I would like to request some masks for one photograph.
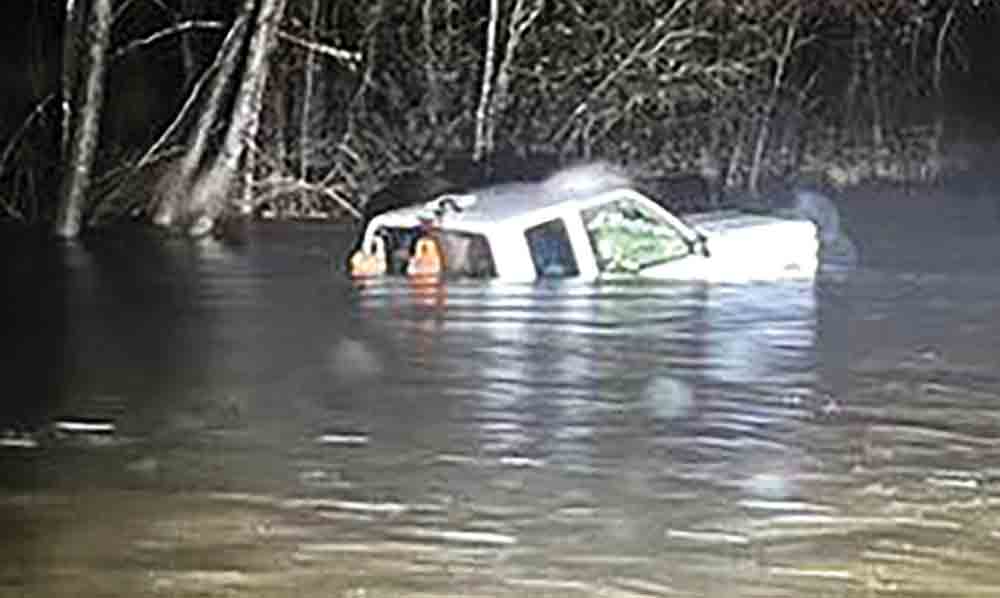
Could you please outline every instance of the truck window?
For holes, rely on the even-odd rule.
[[[535,226],[526,230],[525,236],[528,243],[535,270],[538,277],[554,278],[577,276],[579,271],[570,240],[563,219],[556,219]]]
[[[637,272],[643,268],[673,260],[690,254],[692,250],[688,242],[675,227],[646,206],[632,199],[620,199],[585,210],[582,214],[584,223],[593,248],[598,268],[602,272]]]
[[[432,233],[438,240],[444,255],[445,273],[462,277],[487,278],[496,277],[495,265],[488,241],[483,235],[454,231],[437,230]],[[391,274],[401,275],[406,273],[407,264],[414,251],[418,239],[429,233],[421,227],[380,227],[375,234],[383,239],[387,255],[387,271]]]
[[[453,231],[442,231],[438,233],[445,256],[445,270],[447,274],[464,277],[481,278],[489,278],[496,277],[495,264],[488,241],[483,235]]]

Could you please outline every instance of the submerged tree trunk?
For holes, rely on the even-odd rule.
[[[185,202],[191,195],[199,166],[203,163],[212,131],[220,115],[227,90],[238,69],[241,53],[246,36],[242,33],[248,26],[255,4],[255,0],[244,0],[242,7],[220,48],[215,65],[218,69],[211,92],[194,128],[191,141],[176,169],[167,172],[165,180],[161,182],[159,193],[159,202],[153,217],[154,224],[165,227],[173,226]]]
[[[474,161],[478,162],[492,152],[487,135],[489,121],[492,117],[491,100],[493,92],[497,35],[498,23],[500,16],[499,0],[490,0],[490,8],[485,49],[483,63],[480,96],[476,113],[476,123],[473,156]]]
[[[190,213],[197,216],[187,231],[193,236],[200,236],[210,232],[233,193],[241,161],[253,144],[259,127],[261,106],[269,69],[267,57],[283,14],[287,0],[261,0],[255,29],[251,38],[248,53],[228,130],[219,154],[208,172],[196,186],[191,195]],[[253,169],[245,165],[242,180],[243,202],[248,201],[249,185],[252,181]]]
[[[107,52],[109,47],[112,16],[111,0],[93,0],[88,28],[88,57],[84,101],[74,127],[69,159],[63,181],[62,197],[55,224],[55,231],[58,236],[69,239],[79,235],[98,137],[103,102]]]

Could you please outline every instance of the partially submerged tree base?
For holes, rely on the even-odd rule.
[[[211,95],[195,127],[193,143],[176,168],[158,186],[157,206],[152,217],[154,225],[167,228],[179,228],[191,237],[200,237],[211,233],[219,216],[227,210],[238,207],[238,197],[249,195],[254,170],[252,148],[258,132],[264,90],[270,66],[267,59],[287,0],[244,0],[241,12],[216,60],[219,68]],[[208,140],[227,93],[234,93],[235,97],[218,154],[205,166],[205,152]],[[239,62],[239,50],[245,42],[247,54],[240,79],[232,92],[230,82]],[[255,24],[242,38],[238,34],[241,22],[249,22],[256,4],[258,9]]]
[[[217,166],[197,176],[193,183],[183,172],[183,164],[173,163],[163,169],[155,184],[154,198],[148,215],[152,224],[157,227],[193,237],[201,237],[212,233],[215,226],[215,222],[232,202],[234,183],[237,179],[236,174]]]
[[[171,228],[175,225],[177,217],[177,206],[182,205],[184,198],[190,193],[190,184],[186,177],[180,175],[182,167],[178,162],[169,165],[160,176],[155,185],[154,196],[151,206],[151,222],[156,226],[167,229]]]
[[[213,168],[199,178],[191,192],[189,207],[186,215],[185,232],[192,237],[200,237],[210,234],[215,227],[217,221],[230,203],[230,195],[233,194],[234,182],[238,180],[237,173],[223,166],[218,166]]]
[[[97,148],[101,114],[104,102],[107,55],[111,37],[112,7],[110,0],[94,0],[91,7],[90,23],[88,24],[89,46],[87,69],[84,86],[84,102],[80,107],[73,127],[71,144],[66,157],[68,162],[63,182],[62,195],[55,223],[54,231],[57,236],[66,239],[72,239],[79,235],[83,222],[83,217]]]

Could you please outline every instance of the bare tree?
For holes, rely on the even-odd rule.
[[[862,28],[863,32],[862,45],[865,58],[867,85],[871,114],[871,141],[877,153],[881,154],[885,146],[885,122],[884,118],[880,61],[876,56],[877,51],[872,36],[872,26],[866,23]]]
[[[427,87],[427,115],[430,127],[436,128],[438,124],[438,118],[443,98],[442,86],[439,74],[439,59],[434,47],[435,36],[434,25],[434,0],[422,0],[421,9],[422,40],[425,65],[424,68]]]
[[[220,48],[215,63],[211,66],[216,72],[211,91],[195,125],[188,147],[175,169],[169,170],[159,185],[157,203],[153,217],[154,224],[165,227],[174,225],[193,189],[198,170],[204,161],[212,131],[219,119],[227,91],[237,71],[243,46],[249,31],[248,25],[255,5],[255,0],[244,0],[240,10]],[[139,161],[140,168],[145,159]],[[192,93],[197,94],[197,87]],[[152,147],[147,156],[153,152]]]
[[[104,95],[104,84],[112,18],[111,0],[93,0],[88,28],[88,62],[86,66],[86,80],[84,92],[84,102],[80,109],[79,117],[73,128],[73,137],[68,165],[69,169],[64,178],[61,202],[55,224],[55,232],[60,237],[68,239],[75,238],[80,232],[82,220],[98,138]]]
[[[940,170],[943,159],[943,140],[945,132],[945,112],[944,99],[945,95],[943,81],[944,63],[946,44],[950,31],[954,23],[958,5],[958,1],[953,1],[947,9],[943,22],[940,27],[936,38],[934,54],[933,83],[936,104],[934,119],[934,128],[931,141],[930,172],[925,174],[930,178],[935,178],[940,175]]]
[[[502,58],[497,74],[495,87],[489,101],[483,135],[486,154],[494,152],[496,141],[496,130],[508,107],[515,60],[519,48],[525,34],[541,13],[545,0],[515,0],[507,31],[507,36]]]
[[[301,180],[308,180],[309,160],[308,152],[311,146],[310,139],[310,120],[313,115],[312,102],[315,90],[316,49],[311,46],[308,50],[305,67],[305,87],[302,102],[299,136],[299,176]],[[309,27],[310,40],[316,40],[317,32],[319,22],[320,4],[319,0],[312,0],[310,12]]]
[[[487,27],[486,44],[483,59],[479,101],[476,113],[476,122],[473,158],[476,162],[480,162],[491,150],[490,140],[487,136],[488,132],[489,122],[492,117],[491,110],[491,100],[493,91],[496,62],[497,31],[499,26],[500,14],[500,0],[490,0]]]
[[[268,54],[274,42],[287,0],[261,0],[253,34],[250,39],[247,58],[228,129],[219,153],[209,170],[201,179],[192,191],[187,212],[196,216],[188,228],[188,233],[193,236],[201,236],[210,232],[219,216],[231,200],[235,185],[240,184],[241,200],[245,206],[252,188],[253,167],[251,147],[259,129],[261,105],[269,70]],[[243,159],[243,177],[237,177]]]
[[[95,61],[94,20],[110,0],[57,0],[65,11],[61,69],[48,114],[41,105],[10,141],[0,145],[0,184],[5,185],[0,217],[16,218],[26,213],[17,186],[28,180],[21,163],[34,159],[18,149],[58,111],[62,136],[53,135],[51,151],[62,155],[66,170],[59,213],[60,235],[79,233],[79,212],[92,217],[125,213],[124,172],[132,176],[157,160],[167,169],[156,187],[153,222],[202,235],[226,208],[247,207],[261,200],[324,213],[333,202],[350,214],[396,173],[441,171],[457,152],[489,165],[503,146],[558,152],[563,160],[591,156],[621,161],[644,176],[697,168],[700,149],[707,147],[729,164],[728,181],[757,190],[782,158],[801,148],[784,140],[799,134],[809,142],[807,166],[789,162],[786,172],[802,167],[826,174],[866,164],[852,180],[914,172],[899,167],[919,165],[923,175],[942,163],[949,76],[962,66],[962,34],[992,0],[830,3],[787,0],[720,2],[716,0],[623,3],[496,0],[471,4],[457,0],[375,0],[369,4],[300,0],[286,30],[276,24],[289,0],[240,0],[233,24],[210,20],[196,0],[112,0],[114,37],[127,40]],[[168,42],[184,70],[183,106],[154,145],[132,166],[113,166],[90,179],[100,114],[100,70],[114,69],[117,59]],[[200,64],[194,33],[229,28],[211,66]],[[285,43],[295,51],[269,54],[267,48]],[[122,146],[108,128],[106,149]],[[785,124],[808,110],[813,118]],[[169,18],[159,29],[148,27],[164,16]],[[304,93],[287,93],[284,87],[293,84]],[[800,53],[807,40],[823,39]]]
[[[769,92],[763,108],[757,133],[748,184],[749,191],[756,196],[759,192],[759,182],[764,154],[769,138],[775,111],[785,82],[788,65],[796,46],[802,15],[802,9],[798,6],[793,6],[793,17],[788,21],[784,33],[784,39],[774,58],[774,70]]]
[[[558,111],[550,114],[551,139],[564,153],[576,150],[586,152],[600,139],[608,137],[615,128],[622,128],[623,151],[646,152],[635,145],[648,131],[663,127],[664,122],[699,104],[707,103],[709,97],[721,97],[743,87],[756,70],[754,48],[749,44],[729,54],[720,54],[712,50],[720,36],[748,37],[749,25],[723,32],[717,26],[718,17],[702,3],[691,0],[679,0],[662,9],[659,4],[643,7],[645,18],[621,4],[608,5],[608,21],[591,19],[591,23],[580,23],[584,29],[573,50],[565,50],[565,58],[559,57],[563,73],[553,70],[547,75],[555,86],[551,96],[560,98]],[[557,25],[557,29],[575,30],[573,21]],[[535,44],[548,42],[544,39],[537,39]]]
[[[82,10],[78,0],[66,0],[65,9],[62,56],[61,89],[60,107],[62,115],[61,157],[66,162],[69,158],[72,126],[73,110],[78,79],[79,61],[78,55],[79,45],[82,38]]]

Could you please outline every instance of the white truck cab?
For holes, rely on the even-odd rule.
[[[542,278],[576,277],[586,280],[624,277],[724,281],[742,281],[813,278],[817,269],[819,244],[815,225],[808,221],[734,211],[706,212],[681,219],[660,203],[625,185],[567,185],[548,182],[533,184],[513,184],[487,188],[468,194],[441,196],[421,205],[397,209],[376,216],[368,223],[359,250],[350,259],[353,276],[437,274],[526,282]]]

